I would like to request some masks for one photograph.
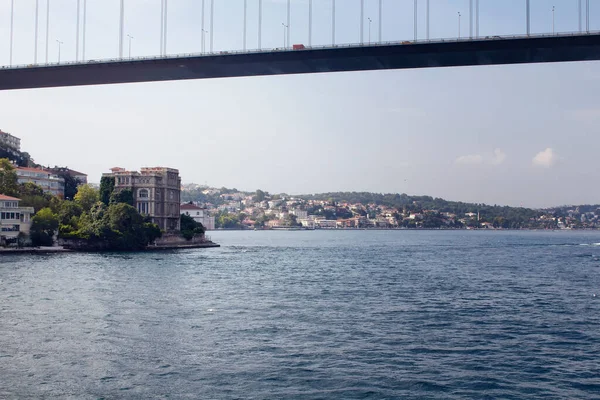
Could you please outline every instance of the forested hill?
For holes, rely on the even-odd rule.
[[[450,201],[439,198],[434,198],[430,196],[412,196],[405,194],[385,194],[366,192],[331,192],[308,195],[301,195],[295,196],[303,199],[310,200],[329,201],[337,203],[346,202],[352,204],[360,203],[364,205],[371,203],[392,207],[402,210],[416,212],[427,210],[433,210],[461,215],[468,213],[475,213],[479,212],[481,217],[485,219],[489,218],[502,217],[506,219],[526,221],[532,218],[536,218],[543,214],[542,211],[527,208],[480,204]]]

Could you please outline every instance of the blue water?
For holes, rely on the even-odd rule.
[[[1,256],[0,261],[0,398],[145,399],[149,398],[256,399],[499,399],[600,399],[600,232],[522,232],[362,231],[254,232],[212,232],[221,248],[138,254],[72,254],[45,256]]]

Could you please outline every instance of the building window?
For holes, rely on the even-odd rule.
[[[149,191],[146,189],[140,189],[138,192],[138,197],[141,198],[149,198]]]
[[[138,205],[138,210],[140,214],[149,214],[149,203],[147,202],[139,202]]]

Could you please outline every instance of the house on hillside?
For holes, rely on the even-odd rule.
[[[20,199],[0,194],[0,243],[14,242],[20,233],[29,234],[31,223],[31,218],[34,213],[33,207],[20,207],[19,205]]]
[[[201,223],[207,230],[215,230],[215,220],[214,216],[210,216],[206,208],[200,207],[195,205],[191,203],[188,203],[180,205],[180,210],[181,214],[185,214],[193,218],[197,222]]]

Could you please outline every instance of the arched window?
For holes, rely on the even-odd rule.
[[[148,189],[140,189],[138,192],[138,197],[141,198],[147,198],[149,197],[149,193]]]

